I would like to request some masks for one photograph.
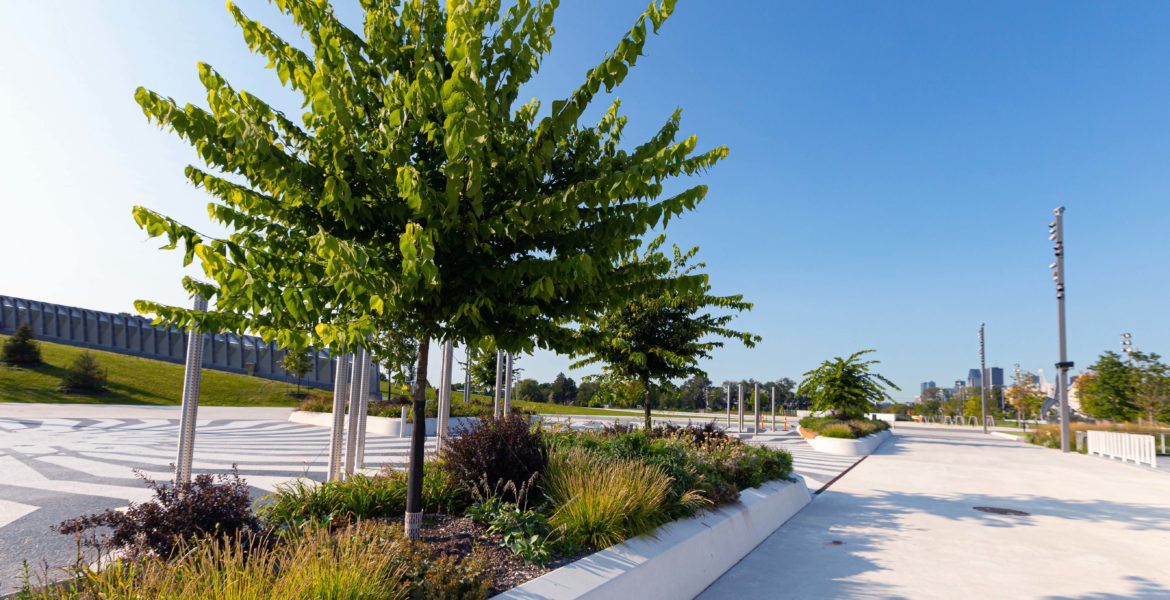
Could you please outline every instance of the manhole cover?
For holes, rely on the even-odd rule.
[[[973,510],[993,514],[1013,516],[1030,516],[1030,514],[1026,512],[1012,509],[997,507],[976,506]]]

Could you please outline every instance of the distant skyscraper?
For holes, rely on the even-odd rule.
[[[920,394],[925,395],[927,389],[930,388],[937,387],[936,382],[932,381],[925,381],[920,384]]]
[[[982,387],[982,378],[979,369],[970,369],[966,383],[968,387]]]
[[[1004,373],[1002,368],[996,367],[987,368],[987,378],[991,387],[1004,387]]]

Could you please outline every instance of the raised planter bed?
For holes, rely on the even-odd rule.
[[[858,439],[832,438],[818,435],[814,432],[803,428],[798,428],[801,435],[816,451],[843,456],[865,456],[871,454],[883,443],[892,436],[892,432],[888,430],[881,431]]]
[[[398,417],[382,417],[368,416],[366,420],[366,434],[385,435],[394,437],[410,435],[413,427],[412,423],[406,423],[405,431],[402,431],[402,425]],[[291,413],[288,420],[294,423],[325,427],[331,427],[333,422],[333,413],[305,411],[296,410]],[[454,433],[468,426],[477,417],[450,417],[448,422],[450,430]],[[434,436],[436,427],[436,418],[426,418],[426,431],[428,436]]]
[[[811,496],[802,478],[794,474],[795,482],[778,481],[741,492],[739,502],[697,515],[691,518],[666,524],[651,533],[595,553],[496,596],[497,599],[534,599],[693,598],[733,566],[809,502]]]

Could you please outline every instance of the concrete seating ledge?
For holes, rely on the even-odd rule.
[[[664,525],[653,532],[595,553],[494,597],[498,599],[537,599],[692,598],[699,594],[812,500],[803,478],[794,474],[795,481],[775,481],[741,492],[739,502]]]
[[[412,423],[406,423],[406,430],[402,433],[400,419],[396,417],[383,417],[367,416],[366,421],[366,434],[393,436],[391,437],[409,436],[412,430]],[[294,410],[288,417],[288,422],[323,427],[331,427],[333,420],[332,413]],[[470,422],[477,419],[473,417],[450,417],[448,426],[454,434],[470,424]],[[436,418],[426,418],[426,430],[428,436],[434,436],[436,428]]]
[[[801,433],[805,440],[817,451],[842,456],[865,456],[871,454],[883,443],[892,436],[892,430],[886,430],[857,439],[830,438],[823,436],[808,437],[809,431],[802,428]]]

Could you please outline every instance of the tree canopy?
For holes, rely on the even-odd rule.
[[[669,264],[668,273],[657,278],[646,292],[598,317],[582,323],[578,334],[581,340],[574,368],[600,363],[612,377],[639,381],[646,387],[643,405],[646,427],[650,425],[651,396],[648,386],[704,373],[697,363],[709,357],[712,350],[723,346],[722,338],[738,340],[748,347],[753,347],[761,338],[756,335],[731,329],[730,325],[735,313],[750,310],[753,306],[740,295],[719,296],[712,294],[707,276],[695,272],[704,267],[703,263],[688,264],[698,251],[697,246],[684,253],[675,245],[671,259],[658,250],[664,239],[660,235],[642,255],[632,254],[627,263]],[[692,280],[698,285],[678,286],[680,280]]]
[[[565,352],[578,340],[568,324],[585,321],[663,284],[668,263],[624,260],[639,248],[648,231],[697,206],[708,190],[700,183],[666,195],[668,180],[701,174],[728,154],[724,146],[699,152],[695,136],[679,139],[680,114],[677,110],[652,137],[633,147],[622,136],[627,121],[616,100],[594,125],[580,120],[599,93],[616,90],[674,8],[674,0],[654,1],[575,89],[543,110],[540,101],[519,102],[520,88],[534,77],[551,46],[557,1],[519,0],[503,12],[498,1],[362,0],[363,26],[358,32],[341,23],[326,0],[274,0],[276,7],[299,27],[312,50],[301,50],[229,2],[228,8],[250,50],[266,58],[280,83],[302,97],[304,113],[290,117],[249,92],[234,87],[210,65],[198,64],[199,78],[207,92],[205,107],[182,103],[140,87],[134,96],[148,118],[192,144],[204,166],[188,166],[185,177],[212,196],[208,214],[230,233],[216,238],[142,206],[134,208],[134,219],[152,236],[166,236],[168,249],[182,248],[183,264],[198,260],[208,281],[184,280],[185,289],[215,302],[211,313],[140,300],[135,307],[168,324],[212,330],[252,331],[285,347],[317,346],[337,351],[368,345],[375,355],[386,354],[376,334],[390,330],[419,340],[418,381],[425,379],[430,339],[476,342],[488,340],[509,351],[526,351],[536,346]],[[408,513],[421,492],[421,437],[413,442]],[[416,385],[414,405],[421,414],[423,385]],[[684,277],[669,280],[678,287],[699,284]]]
[[[860,418],[872,411],[877,403],[891,399],[885,388],[900,389],[885,377],[871,371],[871,367],[881,362],[876,360],[862,360],[863,356],[875,351],[871,349],[856,352],[846,358],[838,357],[825,361],[818,367],[805,373],[804,378],[797,390],[798,395],[808,396],[813,402],[813,410],[830,412],[838,418]]]

